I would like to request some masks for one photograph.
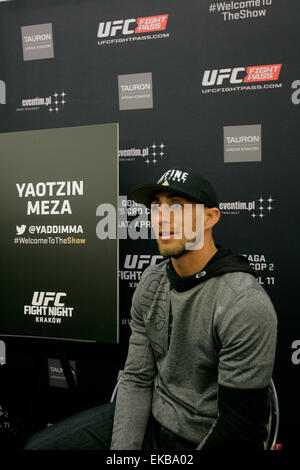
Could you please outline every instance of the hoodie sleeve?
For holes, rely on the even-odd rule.
[[[140,310],[141,307],[140,296],[142,288],[142,282],[140,282],[133,296],[131,312],[131,336],[129,342],[129,350],[123,373],[122,373],[118,390],[113,428],[111,447],[112,450],[141,450],[143,441],[151,410],[153,383],[156,371],[156,367],[151,346],[146,334],[143,316]]]
[[[277,332],[277,317],[273,306],[268,296],[264,291],[255,288],[251,288],[239,295],[225,311],[221,311],[217,323],[217,332],[221,347],[219,354],[219,367],[218,382],[221,386],[248,389],[262,388],[268,386],[272,377],[275,355]]]
[[[267,392],[272,376],[275,354],[277,330],[277,319],[273,306],[266,293],[253,288],[238,296],[228,308],[219,310],[216,316],[216,335],[220,344],[218,376],[218,416],[208,435],[197,449],[206,450],[240,448],[259,448],[263,441],[267,419]]]
[[[218,417],[213,427],[204,442],[201,443],[200,450],[249,450],[253,451],[264,450],[263,444],[267,437],[266,424],[269,416],[268,407],[268,387],[261,389],[230,389],[219,385],[218,390]]]

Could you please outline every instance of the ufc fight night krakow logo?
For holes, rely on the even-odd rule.
[[[30,306],[25,304],[24,309],[24,315],[33,317],[36,323],[42,323],[61,324],[63,318],[71,318],[73,314],[74,307],[69,307],[65,305],[65,297],[68,295],[64,292],[40,291],[34,291]]]
[[[169,33],[160,33],[166,30],[168,19],[168,13],[159,15],[135,18],[119,19],[106,21],[102,21],[99,23],[97,35],[98,39],[98,45],[105,45],[128,42],[152,39],[160,39],[169,37]]]
[[[281,88],[283,83],[275,84],[261,84],[264,82],[277,81],[281,70],[282,64],[272,64],[270,65],[242,66],[233,68],[231,67],[204,71],[202,79],[202,93],[212,93],[238,91],[257,90],[271,88]]]
[[[158,262],[162,261],[163,257],[162,255],[136,254],[127,254],[124,261],[124,269],[119,271],[119,276],[120,280],[131,281],[140,281],[142,273],[146,267],[157,264]],[[136,283],[130,282],[128,287],[136,287]]]

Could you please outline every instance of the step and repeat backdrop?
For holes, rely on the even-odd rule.
[[[300,77],[298,25],[300,13],[299,1],[291,0],[206,1],[192,0],[185,4],[177,0],[154,2],[147,0],[53,0],[43,1],[12,0],[0,3],[0,130],[5,138],[12,133],[17,137],[33,131],[54,131],[83,128],[112,125],[118,127],[119,200],[120,204],[119,274],[119,335],[111,335],[106,351],[101,344],[72,350],[73,370],[79,386],[86,387],[82,407],[87,407],[92,389],[98,401],[106,399],[108,389],[125,361],[128,343],[131,298],[144,269],[162,260],[150,235],[150,219],[146,208],[132,201],[131,190],[138,184],[155,181],[168,168],[185,165],[199,171],[212,182],[218,194],[221,219],[215,230],[215,241],[244,255],[259,274],[258,280],[270,295],[278,315],[279,333],[274,378],[280,405],[280,430],[278,440],[286,450],[296,445],[299,414],[300,321],[297,297],[297,247],[299,143]],[[12,189],[9,185],[8,173],[1,173],[1,221],[9,220],[12,226],[2,225],[1,259],[7,259],[10,250],[18,250],[21,263],[32,263],[35,279],[23,280],[25,269],[0,263],[3,297],[1,315],[11,314],[12,323],[18,306],[55,306],[55,302],[76,309],[79,303],[88,310],[99,302],[97,285],[108,278],[107,260],[101,264],[97,243],[90,244],[91,271],[86,260],[68,260],[74,271],[68,281],[77,278],[71,303],[54,283],[62,277],[61,261],[45,260],[58,275],[53,277],[53,286],[46,287],[43,264],[35,265],[36,248],[31,262],[29,254],[34,248],[13,241],[29,223],[25,216],[18,221],[11,218],[11,197],[18,198],[19,210],[30,192],[29,178],[20,178],[25,167],[37,183],[56,181],[80,181],[89,174],[94,191],[85,204],[92,204],[94,228],[88,214],[90,238],[96,237],[98,220],[95,207],[103,201],[106,185],[102,173],[103,157],[108,169],[113,155],[105,154],[95,135],[91,140],[75,138],[76,166],[68,154],[51,155],[45,146],[40,145],[39,172],[35,169],[37,154],[33,156],[24,149],[13,162],[1,147],[1,163],[19,176]],[[47,353],[51,406],[44,401],[40,406],[50,408],[50,419],[60,415],[53,410],[63,406],[65,398],[63,374],[52,350],[52,356]],[[22,367],[22,341],[4,336],[7,331],[0,331],[2,362],[17,369]],[[31,371],[40,351],[45,351],[43,339],[34,338],[34,353],[27,356],[27,368]],[[65,225],[66,213],[46,214],[44,226]],[[84,290],[90,271],[94,279],[85,295]],[[59,325],[48,322],[48,338]],[[2,417],[9,428],[9,417],[2,404]],[[78,182],[74,203],[79,200],[81,187]],[[23,301],[26,285],[30,286],[30,296]],[[17,325],[12,324],[9,331],[17,335]],[[59,387],[61,392],[54,406],[54,395]],[[74,258],[83,247],[76,246],[73,250]],[[60,211],[65,197],[58,196]],[[102,342],[100,331],[93,339]]]

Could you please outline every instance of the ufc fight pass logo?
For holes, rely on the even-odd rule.
[[[146,17],[132,18],[121,20],[115,20],[104,22],[100,22],[99,24],[97,36],[100,38],[115,37],[121,35],[126,36],[135,34],[148,33],[159,31],[165,31],[168,19],[168,14],[163,15],[150,16]]]
[[[224,82],[230,83],[231,85],[235,85],[243,83],[247,84],[250,83],[268,81],[276,81],[278,80],[282,64],[273,64],[271,65],[262,65],[243,67],[229,68],[209,70],[205,70],[202,81],[202,86],[206,86],[223,85]]]

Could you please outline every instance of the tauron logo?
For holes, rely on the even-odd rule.
[[[23,53],[23,57],[24,61],[38,60],[43,59],[49,59],[54,58],[54,47],[53,42],[52,23],[47,23],[38,25],[22,26],[21,29],[22,39]]]
[[[162,31],[166,29],[168,18],[168,14],[163,15],[151,16],[148,17],[132,18],[122,20],[116,20],[104,22],[99,22],[98,32],[97,34],[98,38],[115,37],[120,34],[124,36],[134,34],[138,34],[148,32]]]
[[[50,387],[53,387],[68,388],[67,380],[66,379],[60,360],[56,359],[48,359],[48,363],[49,383]],[[77,379],[76,368],[76,362],[71,360],[70,362],[71,370],[74,379],[76,384]]]
[[[265,65],[242,67],[230,68],[207,70],[204,71],[202,82],[202,86],[208,86],[223,85],[223,81],[228,82],[232,85],[235,85],[243,83],[249,83],[265,81],[277,81],[280,73],[282,64],[275,64],[271,65]]]
[[[239,162],[260,161],[262,160],[261,149],[261,125],[243,125],[239,126],[225,126],[223,131],[224,133],[224,162]]]
[[[145,109],[149,108],[153,108],[153,96],[152,75],[151,71],[146,73],[144,73],[121,75],[118,76],[119,102],[119,109],[121,110]]]

